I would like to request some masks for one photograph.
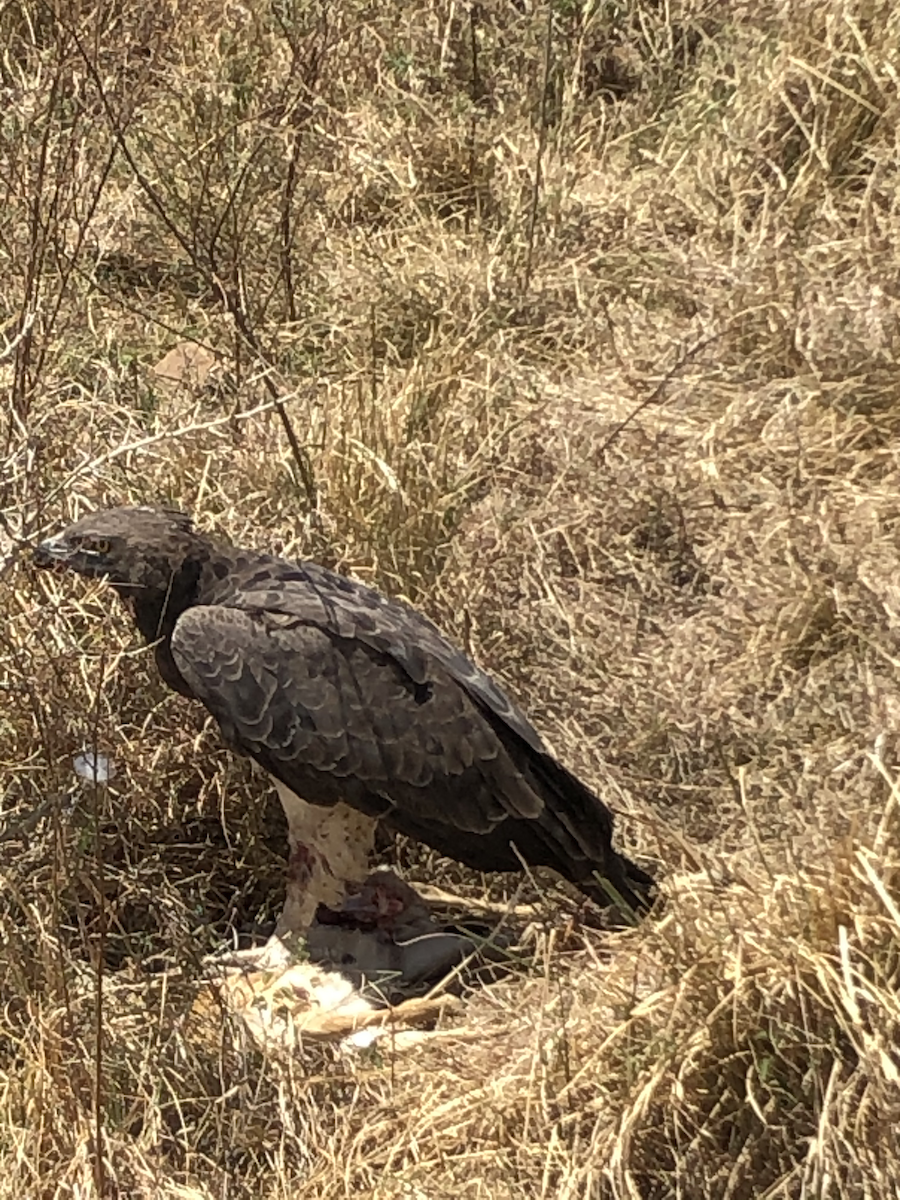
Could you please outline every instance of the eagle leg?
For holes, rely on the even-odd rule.
[[[375,821],[340,802],[331,808],[308,804],[279,781],[274,781],[287,818],[289,847],[285,904],[272,935],[265,945],[211,955],[206,960],[210,967],[221,970],[272,971],[284,969],[299,955],[306,952],[306,936],[320,910],[341,908],[350,887],[361,884],[369,872],[369,857],[374,847]]]
[[[343,902],[349,885],[363,882],[369,871],[369,859],[374,847],[376,821],[341,803],[329,808],[308,804],[277,780],[276,785],[288,822],[289,854],[285,905],[274,934],[283,939],[303,935],[312,923],[320,906],[339,908]]]

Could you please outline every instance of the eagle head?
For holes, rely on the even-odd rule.
[[[117,507],[87,515],[37,546],[32,557],[39,568],[68,569],[89,578],[105,578],[124,596],[170,589],[173,578],[204,544],[194,531],[190,517],[175,509],[143,507]]]

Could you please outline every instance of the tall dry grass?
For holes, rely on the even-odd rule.
[[[0,254],[3,258],[0,445],[0,1045],[0,1196],[617,1198],[894,1197],[898,1167],[898,759],[900,214],[897,207],[900,17],[889,0],[580,3],[278,4],[52,5],[26,0],[0,11]],[[524,884],[546,914],[530,967],[467,995],[464,1014],[412,1053],[387,1044],[356,1055],[317,1043],[291,1056],[261,1054],[230,1021],[198,1021],[199,955],[278,911],[283,865],[283,818],[257,778],[222,750],[199,710],[165,691],[105,590],[33,577],[26,547],[86,506],[153,499],[175,501],[233,540],[316,557],[420,604],[514,690],[559,754],[598,786],[619,815],[619,841],[664,880],[665,905],[639,929],[611,935],[579,929],[566,896],[544,880]],[[411,878],[502,900],[516,882],[476,879],[425,851],[386,848]],[[71,757],[85,746],[103,749],[118,767],[112,787],[96,793],[75,780]]]

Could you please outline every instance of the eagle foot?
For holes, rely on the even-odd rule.
[[[445,928],[434,920],[427,905],[415,890],[389,870],[377,870],[360,884],[350,884],[339,909],[319,904],[313,921],[304,929],[284,929],[284,922],[265,944],[247,949],[218,952],[203,959],[210,977],[235,973],[281,973],[302,961],[342,975],[361,993],[374,994],[383,999],[404,995],[440,980],[467,958],[478,953],[482,939],[463,930]]]
[[[311,961],[340,971],[362,991],[374,991],[386,998],[407,993],[426,984],[437,982],[479,949],[478,939],[458,930],[446,929],[434,920],[427,905],[414,889],[388,870],[378,870],[369,875],[365,881],[352,887],[338,910],[320,906],[315,921],[304,936]]]

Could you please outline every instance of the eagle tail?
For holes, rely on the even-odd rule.
[[[645,871],[612,847],[613,817],[603,801],[574,775],[549,755],[543,755],[536,766],[544,791],[552,793],[553,801],[545,811],[550,817],[543,830],[555,852],[554,868],[601,907],[614,907],[639,913],[648,911],[655,897],[655,880]]]
[[[656,888],[654,879],[626,857],[613,852],[617,861],[615,870],[611,871],[608,863],[602,868],[597,868],[592,878],[572,879],[574,885],[600,907],[614,907],[628,914],[632,913],[640,915],[648,911],[656,897]],[[619,878],[611,879],[610,874],[614,874]]]

